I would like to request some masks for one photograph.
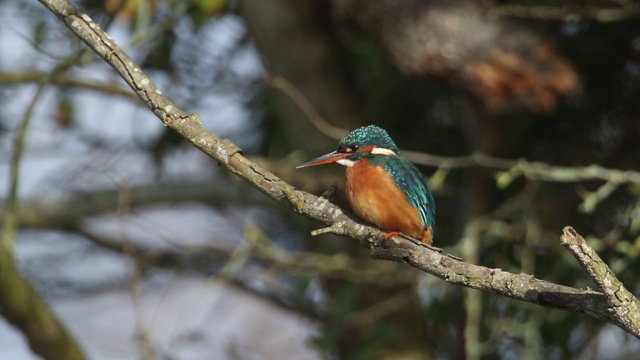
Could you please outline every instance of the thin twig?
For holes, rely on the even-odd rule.
[[[7,84],[12,84],[16,85],[30,83],[40,83],[45,81],[52,85],[63,87],[79,88],[99,92],[110,95],[115,95],[130,100],[134,100],[138,103],[139,99],[131,90],[115,84],[102,84],[95,80],[83,79],[79,79],[77,74],[71,75],[62,72],[48,73],[32,71],[18,73],[0,72],[0,83]]]
[[[301,91],[283,77],[272,75],[267,73],[265,76],[265,82],[274,88],[278,89],[287,95],[298,106],[308,119],[320,132],[333,139],[340,139],[347,135],[348,131],[334,126],[324,119],[315,109],[315,108],[307,98]]]
[[[375,323],[380,319],[393,313],[399,311],[404,307],[409,306],[410,298],[407,294],[402,291],[385,300],[377,303],[367,308],[351,313],[346,316],[344,322],[352,326],[367,326]]]
[[[6,210],[3,231],[3,235],[0,241],[0,250],[8,253],[12,258],[14,243],[14,238],[18,220],[18,190],[20,174],[20,168],[22,156],[24,152],[26,141],[26,135],[34,110],[46,87],[46,83],[42,82],[39,86],[25,113],[18,129],[14,143],[9,182],[10,184],[7,200]]]

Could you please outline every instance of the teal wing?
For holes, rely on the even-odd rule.
[[[382,156],[371,160],[378,160],[392,176],[396,183],[407,195],[409,202],[419,210],[424,226],[433,226],[435,223],[435,202],[433,196],[420,171],[409,161],[401,157]]]

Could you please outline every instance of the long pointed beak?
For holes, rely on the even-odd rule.
[[[332,152],[324,155],[309,161],[296,167],[296,169],[327,164],[336,162],[339,160],[347,158],[352,155],[349,153],[343,153],[336,151]]]

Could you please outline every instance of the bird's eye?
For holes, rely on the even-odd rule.
[[[341,153],[352,153],[358,150],[359,146],[357,145],[354,145],[350,146],[340,147],[337,151]]]

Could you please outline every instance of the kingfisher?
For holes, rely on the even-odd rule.
[[[345,191],[347,199],[353,210],[358,217],[386,231],[385,239],[389,240],[392,236],[402,233],[428,244],[432,243],[435,220],[435,203],[430,190],[419,170],[410,162],[401,156],[398,147],[385,130],[375,125],[369,125],[352,131],[340,141],[336,150],[295,167],[302,168],[332,163],[336,163],[346,166],[345,179]]]

